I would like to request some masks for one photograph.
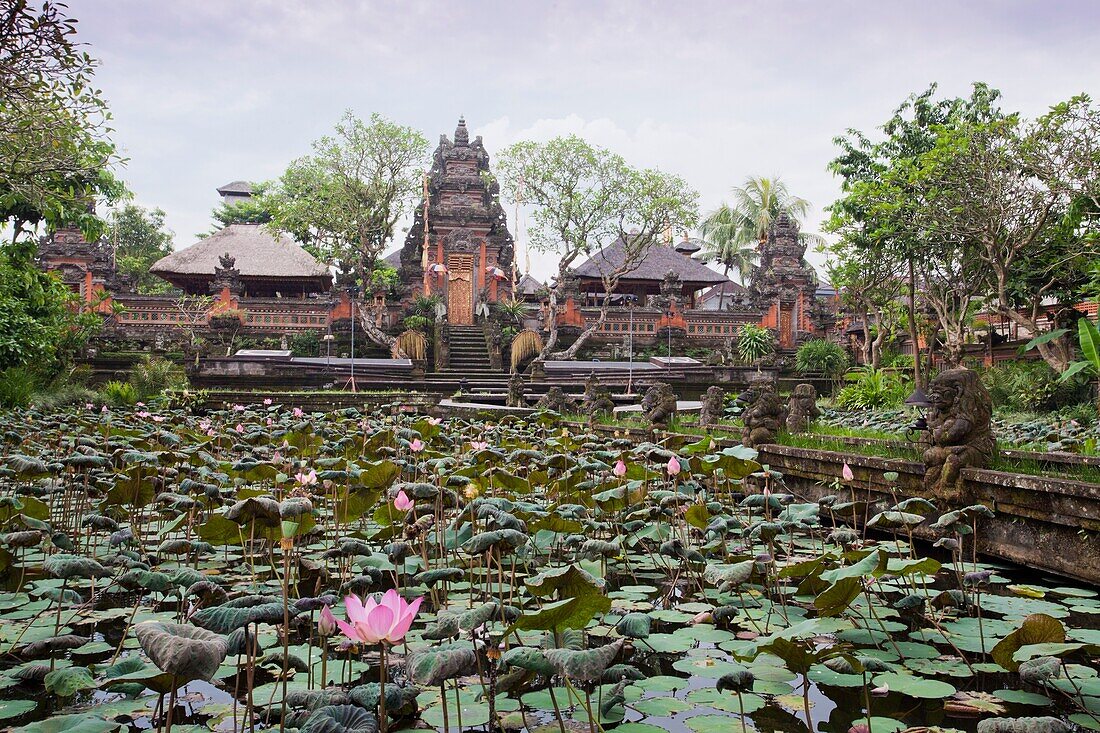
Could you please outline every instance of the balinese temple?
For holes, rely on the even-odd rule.
[[[460,118],[452,141],[442,134],[426,184],[426,199],[420,202],[400,256],[400,274],[404,286],[403,299],[407,301],[418,295],[442,294],[447,310],[447,321],[453,325],[472,325],[477,314],[498,300],[512,298],[513,239],[507,228],[506,216],[497,198],[499,188],[495,182],[487,182],[490,161],[480,136],[471,142],[464,118]]]
[[[304,298],[311,294],[328,292],[332,285],[332,276],[327,267],[315,259],[291,238],[273,234],[262,224],[231,224],[187,247],[160,259],[149,268],[151,272],[188,294],[214,294],[216,278],[220,270],[235,269],[239,292],[233,294],[246,297],[283,298]]]
[[[88,242],[79,228],[65,227],[40,240],[37,252],[38,265],[44,270],[58,273],[62,281],[73,291],[79,295],[82,302],[90,303],[105,293],[128,289],[131,284],[117,274],[114,250],[106,240]]]
[[[816,273],[805,259],[806,246],[801,240],[797,223],[782,213],[769,228],[766,238],[760,245],[760,262],[753,275],[749,290],[753,302],[764,311],[761,325],[776,330],[778,345],[783,348],[793,348],[806,336],[815,332],[816,293],[818,286]]]
[[[692,258],[699,246],[688,239],[674,245],[670,242],[652,245],[636,267],[621,277],[610,299],[613,306],[625,303],[627,294],[637,296],[637,306],[646,307],[651,299],[661,294],[662,283],[671,272],[679,279],[681,302],[688,308],[695,308],[696,292],[727,281],[726,277]],[[604,298],[603,275],[613,272],[622,266],[630,254],[623,239],[619,239],[598,251],[573,270],[586,306],[599,306]]]

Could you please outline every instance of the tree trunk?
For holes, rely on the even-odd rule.
[[[387,334],[378,327],[375,322],[378,315],[376,307],[368,308],[361,304],[353,302],[358,321],[362,330],[372,342],[389,349],[392,358],[405,359],[409,357],[397,344],[397,339]]]
[[[551,354],[555,359],[564,360],[570,360],[574,359],[579,350],[590,338],[595,333],[600,329],[605,322],[609,310],[608,298],[604,298],[603,306],[601,305],[599,317],[595,323],[587,327],[569,347],[562,351]]]
[[[558,339],[558,335],[557,315],[558,309],[557,294],[552,287],[549,294],[547,323],[548,337],[541,352],[534,361],[543,362],[548,359],[556,346]]]
[[[916,280],[913,259],[910,255],[908,259],[908,276],[909,304],[907,316],[908,335],[913,345],[913,361],[914,385],[923,389],[923,379],[921,363],[921,350],[915,312],[916,312]]]

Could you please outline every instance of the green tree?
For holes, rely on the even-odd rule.
[[[336,135],[323,137],[313,143],[313,154],[293,161],[284,174],[257,199],[257,205],[271,214],[270,228],[289,234],[319,259],[352,275],[353,280],[364,286],[371,284],[376,263],[392,238],[397,221],[408,211],[421,190],[423,169],[427,161],[428,141],[420,132],[375,114],[366,123],[348,110],[336,127]],[[379,344],[394,349],[396,340],[377,327],[375,315],[360,308],[359,320],[366,335]]]
[[[173,251],[173,233],[165,227],[165,212],[160,208],[148,209],[132,204],[127,204],[121,208],[113,210],[108,219],[107,239],[115,249],[116,264],[120,273],[130,278],[138,293],[164,293],[171,289],[169,284],[149,272],[150,265]]]
[[[1037,337],[1033,342],[1046,362],[1056,371],[1065,371],[1073,360],[1075,335],[1055,323],[1044,327],[1045,314],[1052,299],[1071,305],[1084,297],[1091,265],[1100,255],[1097,238],[1100,209],[1100,110],[1084,94],[1059,105],[1037,120],[1027,121],[1014,114],[991,120],[970,121],[941,129],[934,148],[921,155],[908,177],[927,205],[913,212],[912,225],[934,233],[937,237],[966,243],[982,274],[989,307]]]
[[[841,152],[830,164],[831,170],[842,178],[842,196],[828,208],[831,216],[827,228],[840,234],[847,244],[883,260],[903,263],[906,295],[906,325],[911,343],[920,345],[919,312],[928,308],[935,316],[946,345],[945,356],[950,363],[960,360],[973,300],[979,296],[981,272],[965,241],[943,236],[915,224],[917,211],[929,205],[912,179],[920,156],[933,149],[944,128],[973,121],[996,119],[1003,115],[996,105],[1000,92],[978,82],[968,98],[936,99],[936,84],[906,99],[882,126],[882,135],[876,140],[856,129],[834,139]],[[914,380],[920,385],[923,371],[919,351],[914,360]]]
[[[497,171],[504,195],[514,201],[521,198],[533,208],[529,233],[532,248],[558,255],[558,284],[564,282],[573,264],[582,256],[590,256],[602,247],[622,238],[625,256],[617,263],[597,257],[590,259],[599,268],[604,293],[613,293],[621,278],[638,268],[651,248],[661,242],[668,230],[686,230],[696,223],[698,194],[679,177],[651,169],[636,169],[614,152],[592,145],[577,136],[558,137],[546,142],[520,142],[505,149],[498,158]],[[550,289],[548,312],[550,334],[538,359],[571,359],[607,319],[609,299],[604,299],[599,314],[567,349],[557,351],[558,335],[559,287]]]
[[[316,256],[326,262],[355,273],[361,283],[392,238],[397,221],[406,213],[421,191],[423,170],[427,160],[428,141],[418,130],[391,122],[377,113],[366,123],[348,110],[337,125],[335,136],[323,136],[312,144],[313,154],[293,161],[282,176],[257,198],[257,205],[270,213],[272,227],[292,236]]]
[[[101,236],[104,225],[88,204],[100,195],[113,201],[124,189],[110,169],[119,161],[108,135],[110,114],[100,92],[92,84],[96,61],[80,48],[75,36],[75,21],[64,16],[64,6],[50,1],[34,8],[25,0],[13,0],[0,9],[0,201],[0,223],[11,226],[12,241],[34,234],[39,223],[52,228],[78,224],[90,240]]]

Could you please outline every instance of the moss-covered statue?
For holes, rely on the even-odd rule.
[[[792,433],[804,432],[821,415],[816,403],[817,395],[815,387],[807,382],[796,385],[788,401],[786,424],[787,430]]]
[[[508,383],[507,402],[507,407],[527,407],[524,391],[524,383],[522,378],[518,372],[514,372],[511,376]]]
[[[931,445],[923,454],[926,467],[923,487],[933,496],[949,503],[967,501],[965,485],[961,475],[962,469],[969,467],[983,468],[991,465],[995,449],[995,441],[991,428],[992,406],[991,398],[976,372],[963,368],[941,372],[929,385],[928,396],[932,405],[928,417]]]
[[[540,409],[549,410],[563,414],[574,412],[576,408],[576,405],[573,397],[565,393],[560,386],[551,386],[546,393],[538,402],[536,406]]]
[[[773,442],[784,427],[787,415],[786,407],[781,397],[777,394],[773,385],[769,383],[758,383],[751,388],[747,406],[742,414],[743,426],[742,443],[749,448]]]
[[[611,414],[615,406],[608,387],[600,385],[594,374],[590,374],[585,383],[585,388],[582,405],[582,411],[588,415],[590,423],[594,423],[598,417]]]
[[[677,397],[669,384],[662,382],[655,382],[647,391],[642,400],[641,405],[642,411],[647,421],[654,427],[664,427],[677,414]]]
[[[702,399],[702,404],[699,419],[699,425],[718,425],[724,413],[725,409],[725,391],[716,384],[708,388]]]

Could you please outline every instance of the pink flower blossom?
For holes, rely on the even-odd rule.
[[[433,426],[441,424],[442,420],[441,418],[429,417],[427,420],[428,423]]]
[[[239,424],[235,427],[235,431],[240,434],[245,432],[245,428],[244,428],[243,424]]]
[[[268,406],[272,405],[272,399],[270,398],[265,398],[263,401],[263,405]]]
[[[85,408],[89,410],[95,409],[94,408],[94,403],[89,402],[85,404]]]
[[[318,632],[320,636],[325,637],[332,635],[337,630],[337,620],[333,614],[329,606],[325,605],[322,610],[318,622]]]
[[[150,417],[150,413],[146,411],[143,410],[136,413],[136,416],[143,419],[146,419]]]
[[[108,413],[108,407],[107,405],[103,405],[101,408],[100,412],[103,413]]]
[[[300,485],[307,486],[312,485],[317,483],[318,479],[317,473],[313,468],[307,473],[301,471],[294,476]]]
[[[854,480],[854,474],[850,466],[845,462],[842,469],[842,478],[846,481],[850,481]]]
[[[154,422],[159,423],[163,422],[166,419],[162,416],[158,415],[153,415],[151,418]]]
[[[401,489],[394,500],[394,507],[400,511],[406,512],[412,509],[414,505],[414,501]]]
[[[233,406],[233,410],[238,412],[242,412],[246,409],[244,405],[240,404],[236,404]]]
[[[145,403],[140,401],[138,402],[136,402],[135,405],[137,407],[145,407]]]
[[[613,475],[620,478],[624,476],[627,472],[627,467],[625,463],[622,459],[619,459],[614,466],[612,470]]]
[[[274,425],[274,421],[271,417],[266,420],[266,425],[270,427]]]
[[[389,589],[383,596],[381,602],[376,602],[373,596],[368,599],[365,606],[356,595],[350,595],[345,598],[345,609],[350,623],[335,618],[336,624],[344,635],[352,641],[368,644],[389,643],[398,643],[405,637],[420,607],[423,597],[419,597],[409,604],[393,589]]]
[[[473,450],[476,451],[486,450],[488,447],[488,441],[471,441],[470,445]]]
[[[299,407],[294,407],[292,411],[293,417],[298,418],[302,418],[304,414],[303,410]]]
[[[670,476],[674,476],[678,475],[681,471],[681,464],[674,455],[669,460],[666,467],[667,471]]]
[[[410,444],[410,449],[413,453],[417,453],[423,450],[424,444],[419,438],[415,438]]]

